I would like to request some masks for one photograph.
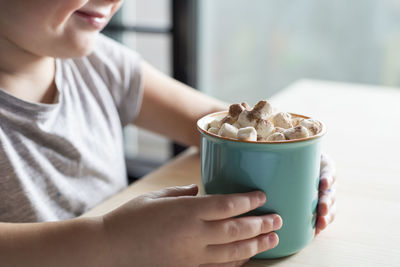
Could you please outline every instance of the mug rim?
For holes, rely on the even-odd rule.
[[[203,134],[206,135],[223,140],[231,141],[236,142],[242,143],[261,144],[281,144],[294,143],[303,142],[320,138],[325,135],[327,131],[326,128],[325,124],[319,120],[316,120],[320,123],[321,127],[321,131],[317,134],[306,138],[290,140],[280,141],[252,141],[240,140],[221,136],[211,133],[205,130],[200,127],[199,122],[207,117],[215,117],[219,115],[225,114],[225,115],[229,112],[227,111],[218,111],[220,112],[216,112],[208,114],[198,119],[197,123],[196,123],[198,131]],[[289,115],[290,114],[295,117],[299,117],[305,119],[312,119],[311,117],[299,114],[289,112]]]

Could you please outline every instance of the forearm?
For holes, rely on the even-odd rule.
[[[17,224],[13,223],[0,223],[0,266],[10,266],[51,267],[55,266],[59,267],[74,266],[109,266],[110,256],[103,232],[101,219],[91,218],[81,218],[59,222]]]
[[[196,123],[199,118],[206,114],[227,109],[227,104],[193,89],[163,74],[144,62],[142,66],[144,78],[144,91],[143,102],[140,114],[134,123],[139,126],[166,136],[178,142],[188,145],[194,145],[199,146],[199,134],[196,128]]]

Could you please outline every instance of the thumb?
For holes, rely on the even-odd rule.
[[[147,194],[148,197],[153,199],[160,198],[170,197],[189,196],[193,196],[197,195],[198,191],[198,188],[196,184],[190,184],[192,185],[184,186],[178,186],[170,187],[157,191],[151,192]]]

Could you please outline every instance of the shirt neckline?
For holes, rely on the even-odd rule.
[[[43,103],[39,103],[27,101],[16,97],[8,93],[0,87],[0,100],[2,101],[2,105],[14,110],[18,112],[28,112],[32,113],[36,115],[40,115],[40,113],[46,113],[51,111],[57,108],[61,104],[63,100],[62,85],[62,65],[60,59],[56,58],[55,61],[55,82],[57,93],[56,99],[55,103],[49,104]]]

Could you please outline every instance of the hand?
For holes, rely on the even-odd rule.
[[[317,209],[316,235],[323,230],[334,220],[336,212],[336,206],[335,202],[336,196],[335,188],[336,174],[336,170],[333,162],[330,158],[323,154],[321,157],[320,178],[319,187],[319,201]]]
[[[250,211],[264,204],[266,200],[265,194],[259,191],[241,194],[196,196],[198,190],[197,186],[167,188],[163,190],[143,195],[134,199],[117,209],[105,215],[103,219],[106,234],[115,266],[203,266],[242,266],[251,256],[274,247],[279,243],[278,236],[273,231],[278,230],[282,225],[281,217],[275,214],[234,218],[233,217]]]

